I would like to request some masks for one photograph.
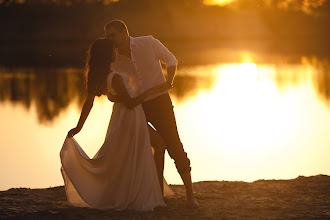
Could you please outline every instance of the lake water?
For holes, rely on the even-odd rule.
[[[223,62],[200,63],[196,62],[180,66],[171,93],[180,136],[192,164],[192,177],[194,182],[206,180],[251,181],[262,179],[288,179],[303,175],[330,174],[330,85],[329,60],[325,58],[297,56],[263,55],[264,59],[258,59],[252,53],[242,52],[239,59]],[[0,149],[1,153],[0,170],[0,191],[14,187],[42,188],[63,185],[59,153],[68,130],[76,126],[85,96],[83,70],[72,68],[15,68],[1,67],[0,72],[0,132],[1,136]],[[103,142],[112,111],[112,104],[104,97],[95,99],[95,104],[81,132],[75,136],[90,158],[96,153]],[[170,184],[182,184],[171,158],[166,155],[165,168],[165,177]]]

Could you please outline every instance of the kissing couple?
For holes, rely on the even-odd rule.
[[[61,170],[68,200],[73,206],[95,208],[100,209],[149,211],[160,206],[166,206],[163,196],[174,194],[163,177],[164,163],[164,154],[166,149],[173,160],[186,188],[187,207],[193,209],[198,208],[199,205],[194,196],[192,183],[190,162],[179,138],[172,102],[169,94],[177,68],[177,61],[173,54],[158,40],[151,36],[131,37],[124,22],[117,20],[112,20],[104,28],[106,37],[95,40],[89,49],[86,70],[86,77],[88,94],[82,109],[77,126],[69,131],[60,152],[60,157],[62,165]],[[107,95],[109,100],[114,102],[112,113],[104,143],[93,158],[89,158],[84,151],[73,137],[81,130],[92,108],[95,96]],[[160,62],[165,63],[167,71],[166,78],[163,74]]]

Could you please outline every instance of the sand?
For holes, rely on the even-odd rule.
[[[104,211],[94,209],[73,207],[67,201],[63,186],[44,189],[14,188],[4,191],[0,191],[0,219],[44,219],[48,220],[55,219],[145,219],[330,219],[330,176],[318,175],[319,176],[305,177],[301,176],[295,179],[289,180],[259,180],[251,183],[243,182],[213,181],[194,182],[194,189],[196,197],[200,204],[200,208],[196,210],[190,210],[185,207],[185,202],[184,189],[182,185],[171,185],[176,195],[166,199],[167,207],[159,208],[152,212],[122,211],[114,211],[110,210]]]

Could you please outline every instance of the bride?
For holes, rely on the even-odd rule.
[[[128,77],[124,73],[111,72],[110,67],[113,57],[113,49],[112,42],[107,39],[96,39],[90,47],[87,65],[87,83],[88,95],[84,104],[77,126],[69,131],[61,150],[60,155],[62,165],[61,170],[65,185],[65,189],[68,200],[74,206],[102,209],[150,211],[159,206],[166,206],[158,178],[151,146],[163,145],[156,132],[148,128],[141,104],[145,98],[154,93],[169,89],[166,83],[150,89],[138,96],[130,85]],[[124,102],[114,104],[110,121],[104,143],[94,157],[90,159],[73,137],[81,130],[92,108],[95,96],[100,96],[109,92],[114,95],[123,95],[125,98]],[[164,180],[164,195],[173,193]]]

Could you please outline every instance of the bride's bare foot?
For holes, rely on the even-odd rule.
[[[199,203],[197,201],[194,197],[187,197],[187,203],[186,201],[187,208],[192,209],[198,209],[199,207]]]

